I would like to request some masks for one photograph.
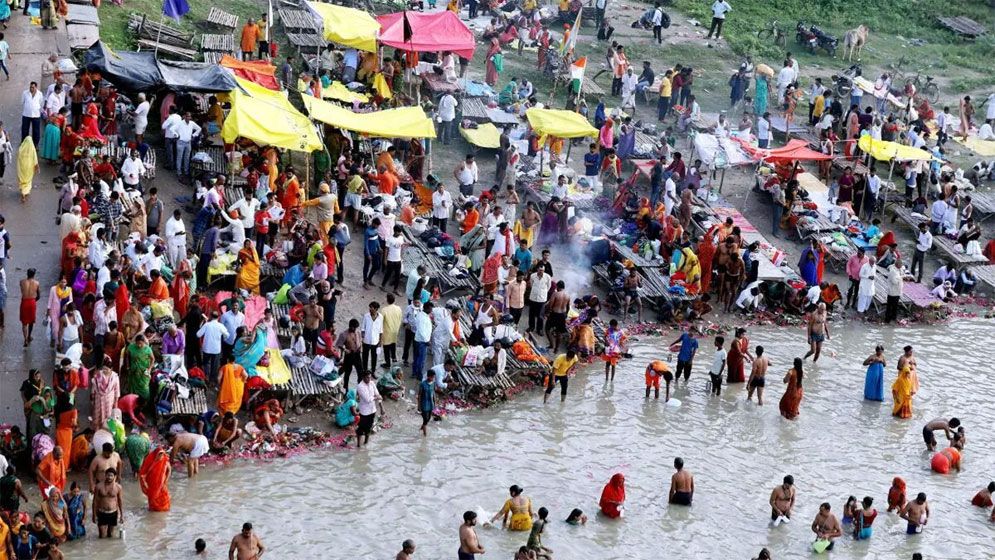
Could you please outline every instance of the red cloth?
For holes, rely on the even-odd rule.
[[[237,76],[255,83],[272,90],[279,91],[280,86],[276,78],[276,67],[265,61],[240,61],[228,55],[224,55],[219,62],[220,65],[229,69]]]
[[[985,508],[993,506],[993,501],[990,495],[984,495],[979,491],[973,498],[971,502],[973,506],[981,507]]]
[[[752,157],[756,160],[762,160],[766,162],[773,163],[803,161],[819,161],[832,159],[831,155],[821,153],[808,147],[808,142],[803,140],[795,139],[790,140],[785,146],[773,149],[761,149],[757,148],[737,137],[733,136],[732,139],[740,143],[741,147]]]
[[[138,474],[141,490],[148,498],[150,511],[169,511],[171,504],[171,500],[168,487],[170,468],[169,454],[161,447],[155,449],[144,460]]]
[[[990,264],[995,264],[995,239],[988,242],[983,252],[984,256],[988,258]]]
[[[125,284],[123,282],[118,285],[117,291],[115,293],[115,306],[117,315],[120,323],[120,318],[124,317],[125,312],[130,308],[130,294]]]
[[[701,292],[705,293],[709,292],[710,284],[712,277],[712,262],[715,252],[715,246],[712,242],[712,238],[709,231],[698,244],[698,255],[701,272]]]
[[[37,316],[37,299],[22,299],[20,306],[20,321],[22,324],[29,325],[35,324]]]
[[[878,243],[876,253],[876,257],[879,258],[883,255],[887,247],[893,244],[897,243],[895,235],[893,231],[887,231],[881,238]]]
[[[609,482],[604,488],[599,503],[602,513],[611,518],[617,518],[621,516],[621,512],[619,508],[625,499],[624,475],[620,473],[616,473],[611,478]]]

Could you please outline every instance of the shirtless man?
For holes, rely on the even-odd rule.
[[[907,504],[900,514],[902,518],[907,520],[907,534],[917,534],[921,533],[928,521],[930,514],[930,510],[925,493],[920,492],[915,499]]]
[[[117,472],[112,468],[108,468],[104,473],[104,479],[94,486],[91,514],[93,522],[97,524],[100,538],[108,538],[113,536],[114,528],[124,523],[123,492],[121,486],[116,480]]]
[[[412,560],[416,547],[415,543],[412,539],[408,539],[402,542],[402,550],[395,555],[395,560]]]
[[[36,270],[32,268],[27,270],[25,279],[20,280],[21,304],[22,315],[24,315],[26,308],[30,308],[31,322],[22,322],[23,340],[23,346],[26,348],[33,339],[32,335],[35,322],[37,307],[37,303],[40,298],[40,284],[35,278]]]
[[[934,432],[937,430],[943,430],[948,440],[952,440],[954,436],[954,432],[960,425],[960,420],[955,417],[948,420],[940,418],[935,419],[926,424],[923,428],[922,433],[925,444],[926,443],[928,451],[935,451],[937,446],[937,441]]]
[[[546,333],[549,344],[553,349],[554,354],[558,353],[559,344],[563,336],[567,334],[567,327],[566,320],[570,305],[570,299],[565,290],[565,284],[562,280],[555,283],[555,289],[545,308],[546,318]]]
[[[115,452],[113,444],[109,442],[105,442],[102,447],[101,453],[93,459],[88,470],[89,486],[89,491],[93,493],[99,476],[104,473],[109,469],[113,469],[118,473],[123,472],[123,463],[119,454]]]
[[[793,485],[794,481],[792,475],[786,475],[783,480],[783,483],[774,488],[771,494],[769,502],[771,506],[771,520],[774,521],[783,516],[786,520],[790,519],[795,500],[796,494],[795,489]]]
[[[756,346],[756,356],[752,363],[751,373],[748,380],[748,401],[752,400],[752,395],[756,390],[759,406],[763,406],[763,394],[765,386],[765,376],[769,366],[769,361],[768,357],[764,355],[764,350],[763,346]]]
[[[635,267],[629,269],[629,274],[625,278],[623,282],[624,301],[623,316],[627,316],[632,303],[636,303],[637,307],[637,322],[641,322],[642,305],[638,290],[642,285],[642,277],[637,273]]]
[[[324,311],[322,307],[318,305],[316,296],[310,296],[307,304],[303,308],[303,336],[310,350],[313,354],[316,350],[319,332],[324,320]]]
[[[198,474],[199,470],[199,458],[208,452],[210,448],[207,438],[203,435],[185,432],[177,434],[169,433],[166,437],[167,441],[172,448],[170,452],[170,463],[175,462],[179,454],[185,454],[184,460],[186,465],[188,477],[192,478]]]
[[[830,332],[827,320],[827,312],[825,304],[820,302],[815,310],[810,315],[808,323],[808,340],[810,344],[810,349],[802,359],[806,359],[814,354],[813,363],[817,361],[820,355],[823,341],[831,338]]]
[[[251,523],[245,522],[243,525],[240,533],[234,536],[231,542],[228,555],[228,560],[259,560],[265,551],[265,547],[261,541],[253,532],[253,528]]]
[[[464,522],[460,527],[459,531],[460,545],[458,549],[458,560],[474,560],[476,554],[484,554],[485,550],[480,544],[474,528],[476,524],[477,514],[472,511],[466,511],[463,515]]]
[[[831,512],[831,506],[827,501],[820,505],[819,511],[814,520],[811,527],[816,536],[816,540],[829,540],[830,543],[825,550],[832,550],[834,546],[834,539],[842,536],[842,529],[839,521],[835,514]]]
[[[678,457],[674,459],[674,466],[676,471],[672,476],[668,502],[671,504],[690,506],[692,502],[694,490],[694,482],[693,475],[688,471],[683,469],[684,463],[682,458]]]

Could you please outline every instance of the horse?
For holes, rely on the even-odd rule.
[[[844,38],[844,54],[843,59],[851,61],[856,52],[858,62],[860,59],[860,53],[867,40],[869,30],[867,26],[862,24],[856,28],[846,31]]]

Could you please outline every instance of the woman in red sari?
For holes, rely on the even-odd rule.
[[[498,253],[493,253],[483,264],[480,279],[484,294],[489,295],[496,293],[498,286],[498,274],[502,261],[502,254]]]
[[[190,297],[190,291],[188,281],[192,276],[192,272],[190,269],[189,261],[182,259],[175,273],[173,281],[170,287],[170,294],[173,299],[175,307],[180,317],[184,317],[187,313]]]
[[[149,503],[149,510],[159,512],[169,511],[171,504],[171,500],[168,488],[168,483],[171,473],[171,467],[168,454],[161,446],[153,450],[144,460],[138,474],[139,481],[142,492],[147,496]]]
[[[712,230],[708,231],[699,243],[697,250],[701,271],[701,293],[708,293],[710,289],[710,284],[712,277],[712,262],[715,252],[715,246],[712,240]]]
[[[728,371],[727,376],[727,383],[740,383],[745,382],[745,363],[746,359],[751,359],[749,352],[749,340],[745,335],[747,330],[743,328],[737,328],[735,331],[735,337],[731,344],[727,356]]]
[[[100,131],[99,124],[100,108],[96,103],[92,102],[88,104],[81,121],[80,135],[85,138],[92,139],[103,143],[107,140]]]
[[[888,231],[883,234],[878,243],[876,252],[876,256],[879,260],[889,246],[897,243],[895,235],[893,231]]]
[[[501,48],[497,37],[492,37],[491,40],[490,45],[485,57],[486,65],[485,82],[489,85],[493,87],[497,84],[499,71],[493,57],[501,53]]]
[[[76,231],[72,231],[62,240],[62,250],[60,263],[62,274],[66,279],[72,279],[74,270],[76,266],[76,259],[82,257],[85,253],[82,244],[80,233]]]
[[[616,473],[611,478],[604,488],[599,503],[602,513],[609,518],[618,518],[622,516],[622,509],[625,499],[624,475],[620,473]]]
[[[801,401],[803,397],[803,364],[801,358],[795,358],[793,368],[788,371],[784,378],[784,382],[787,386],[786,390],[779,403],[779,408],[781,415],[787,419],[792,420],[796,418],[800,413],[799,409]]]

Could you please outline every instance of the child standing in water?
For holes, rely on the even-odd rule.
[[[713,359],[709,374],[711,381],[711,392],[716,396],[720,395],[722,379],[722,374],[726,364],[726,353],[723,349],[724,343],[724,337],[718,335],[714,341],[716,350]]]
[[[609,327],[605,336],[605,347],[603,357],[605,364],[605,381],[614,380],[617,363],[622,357],[627,337],[624,330],[619,327],[617,320],[613,319],[609,322]]]

